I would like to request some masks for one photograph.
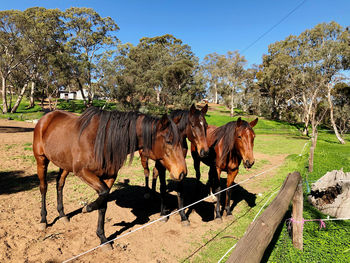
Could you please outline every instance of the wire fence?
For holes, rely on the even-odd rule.
[[[69,262],[89,253],[103,246],[134,233],[151,225],[155,223],[163,220],[180,212],[181,211],[193,206],[207,199],[212,197],[212,195],[203,198],[182,208],[172,212],[172,213],[168,214],[150,222],[130,231],[129,232],[119,236],[104,243],[99,245],[79,254],[68,259],[63,261],[63,263]],[[234,184],[213,194],[214,196],[226,191],[237,186],[249,181],[259,176],[275,169],[281,166],[281,164],[272,167],[260,173],[254,175],[236,184]]]

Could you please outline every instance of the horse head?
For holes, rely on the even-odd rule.
[[[155,140],[152,149],[152,151],[156,157],[161,163],[170,173],[171,178],[175,180],[180,181],[187,175],[187,168],[183,154],[180,138],[177,127],[173,121],[165,114],[164,114],[161,119],[157,122],[156,127]]]
[[[207,156],[209,152],[209,148],[207,142],[206,136],[206,132],[208,125],[205,118],[205,114],[207,113],[208,108],[208,104],[207,104],[200,110],[196,109],[195,105],[193,104],[190,109],[188,116],[188,120],[187,131],[188,138],[196,147],[198,153],[201,158],[202,156],[202,158]]]
[[[245,121],[241,120],[241,118],[239,118],[236,123],[235,138],[235,147],[239,153],[243,161],[243,164],[246,169],[248,169],[252,167],[255,161],[253,151],[254,144],[255,134],[252,128],[257,124],[258,120],[258,118],[249,123]]]

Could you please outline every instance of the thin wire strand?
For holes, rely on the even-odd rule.
[[[261,212],[262,210],[266,205],[269,201],[273,195],[274,195],[281,190],[278,190],[276,191],[270,195],[266,202],[263,205],[255,216],[252,222],[254,222],[258,216]],[[222,256],[218,262],[219,263],[221,262],[232,249],[236,247],[237,243],[237,242]]]
[[[305,0],[303,1],[293,9],[286,15],[280,20],[265,32],[249,45],[241,51],[241,55],[242,54],[250,48],[261,39],[275,28],[291,15],[293,13],[304,4],[307,0]]]
[[[61,263],[65,263],[71,261],[91,252],[103,246],[121,238],[130,235],[130,234],[142,229],[155,223],[182,211],[203,201],[212,196],[212,195],[206,197],[205,197],[195,202],[173,212],[167,215],[163,216],[140,227],[130,231],[130,232],[126,233],[106,242],[90,249],[84,252],[66,260]],[[252,176],[240,182],[215,193],[213,195],[217,195],[227,190],[242,184],[254,178],[270,171],[280,166],[281,166],[281,164],[272,167],[265,171],[258,174]]]

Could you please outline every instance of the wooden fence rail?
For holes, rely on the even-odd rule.
[[[255,263],[260,262],[268,245],[271,241],[276,229],[281,222],[293,198],[293,245],[299,249],[302,249],[303,242],[302,237],[302,224],[297,222],[302,222],[303,204],[302,180],[299,172],[293,172],[288,175],[275,199],[271,203],[260,217],[249,226],[244,236],[238,241],[235,249],[230,256],[227,262],[233,263],[234,262],[239,263],[243,262],[248,263]]]

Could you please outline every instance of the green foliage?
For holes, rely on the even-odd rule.
[[[58,105],[57,104],[57,109],[68,111],[70,112],[81,113],[86,109],[86,106],[83,100],[68,100],[68,101],[60,99]],[[114,103],[107,103],[106,101],[102,100],[93,100],[92,102],[92,106],[99,107],[101,108],[104,107],[104,109],[109,110],[113,110],[117,109],[117,105]]]
[[[291,240],[287,232],[286,227],[283,228],[275,245],[268,262],[350,262],[350,256],[349,250],[350,238],[349,233],[350,225],[350,221],[326,221],[326,229],[319,229],[319,222],[306,222],[303,229],[304,249],[302,252],[294,248]],[[299,170],[303,176],[304,180],[308,180],[309,184],[318,179],[329,171],[342,169],[346,172],[350,172],[350,165],[349,158],[350,146],[349,144],[350,138],[348,134],[346,138],[347,144],[343,145],[339,144],[334,134],[320,133],[315,153],[314,166],[314,170],[310,175],[307,170],[308,154],[304,155],[299,165]],[[318,219],[327,217],[317,210],[306,201],[307,190],[307,186],[304,184],[304,196],[305,196],[303,217],[306,219]]]
[[[171,35],[164,35],[151,38],[143,37],[137,46],[129,44],[119,46],[119,53],[112,62],[114,66],[114,78],[107,77],[105,81],[112,85],[110,94],[121,102],[126,109],[138,109],[143,106],[152,108],[156,105],[165,107],[173,104],[176,108],[190,106],[195,99],[199,99],[205,88],[197,85],[194,75],[198,67],[198,58],[196,58],[188,45],[182,43],[182,41]],[[110,63],[104,63],[101,67],[103,72],[111,71]]]

